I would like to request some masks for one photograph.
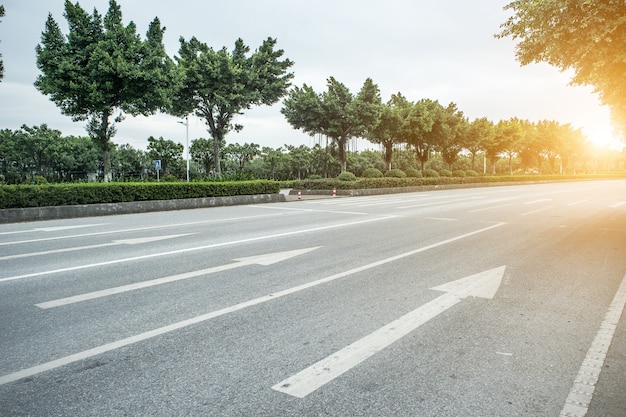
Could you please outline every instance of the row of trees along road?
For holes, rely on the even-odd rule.
[[[391,168],[393,148],[402,144],[413,148],[421,170],[433,153],[437,151],[448,165],[452,165],[462,149],[474,156],[483,149],[492,162],[505,153],[511,161],[516,154],[529,166],[538,153],[543,152],[551,164],[558,158],[565,164],[580,151],[581,133],[566,125],[550,122],[531,123],[517,120],[499,122],[494,126],[486,119],[468,120],[453,102],[446,106],[427,98],[412,103],[399,92],[383,105],[377,84],[368,78],[356,96],[343,84],[330,76],[326,91],[319,94],[306,84],[288,91],[293,74],[288,72],[293,63],[283,57],[283,51],[276,49],[276,39],[269,38],[254,52],[239,39],[232,50],[215,50],[193,37],[189,40],[180,37],[179,57],[169,58],[162,43],[164,30],[157,17],[150,24],[144,41],[137,34],[134,22],[123,26],[121,10],[115,0],[110,0],[108,12],[103,17],[95,10],[91,16],[78,5],[66,0],[64,9],[70,33],[65,37],[50,14],[36,50],[38,67],[41,72],[34,85],[53,100],[65,115],[87,122],[87,132],[102,153],[105,181],[110,178],[110,155],[115,125],[123,120],[125,114],[148,115],[161,111],[180,117],[193,113],[205,121],[212,140],[212,172],[221,175],[221,150],[228,132],[241,130],[242,126],[233,123],[233,117],[255,105],[271,105],[287,94],[282,111],[290,125],[313,135],[323,135],[331,139],[338,152],[342,171],[347,169],[346,145],[350,139],[360,137],[381,145],[384,151],[387,168]],[[597,10],[585,2],[580,5],[565,1],[547,2],[545,6],[535,7],[536,2],[519,0],[505,7],[518,13],[504,24],[500,37],[510,36],[524,40],[517,48],[521,63],[545,60],[564,69],[573,67],[578,71],[575,81],[594,85],[604,101],[614,110],[624,106],[623,77],[612,77],[622,61],[607,58],[587,41],[594,38],[599,49],[613,51],[611,33],[622,33],[623,22],[614,20],[625,16],[623,2],[610,2]],[[573,30],[563,16],[584,18],[593,31]],[[585,60],[591,52],[599,60],[591,64]],[[556,52],[561,44],[568,49],[568,56]],[[579,37],[583,44],[577,51],[575,41]],[[584,16],[585,12],[593,12],[591,21]]]
[[[468,170],[501,174],[518,173],[566,174],[623,171],[626,166],[626,153],[592,147],[579,132],[567,126],[548,121],[536,123],[512,119],[495,124],[486,119],[477,119],[467,125],[463,143],[451,144],[431,152],[425,168],[440,171]],[[60,131],[41,125],[14,130],[0,130],[0,183],[59,182],[84,181],[102,174],[104,163],[98,145],[89,137],[62,136]],[[276,149],[252,143],[223,144],[218,155],[224,176],[228,178],[249,178],[288,180],[312,177],[336,177],[341,171],[342,162],[337,144],[324,145],[323,136],[314,147],[286,145]],[[165,180],[178,180],[186,178],[186,162],[183,158],[183,145],[169,139],[149,137],[146,150],[138,150],[129,145],[115,145],[111,147],[110,156],[112,178],[119,181],[156,179],[154,160],[161,160],[161,178]],[[393,146],[390,153],[369,149],[356,152],[356,139],[346,144],[348,148],[353,146],[352,152],[345,152],[347,170],[359,176],[368,168],[375,168],[383,172],[387,171],[390,163],[384,159],[391,154],[391,166],[408,172],[421,165],[412,146],[400,143]],[[190,173],[193,180],[214,178],[214,142],[210,137],[191,140],[190,155],[192,159]]]

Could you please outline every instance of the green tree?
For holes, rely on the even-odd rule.
[[[255,158],[260,155],[261,152],[259,144],[249,143],[251,144],[245,143],[242,145],[236,143],[227,145],[224,151],[225,154],[233,159],[237,164],[237,171],[241,173],[244,171],[244,166]]]
[[[146,167],[150,165],[150,160],[144,151],[133,148],[130,144],[124,144],[116,147],[112,153],[112,169],[115,178],[123,180],[142,178]]]
[[[182,116],[193,112],[205,120],[210,134],[213,140],[213,168],[216,175],[221,175],[220,151],[227,133],[231,131],[239,131],[244,127],[233,122],[233,118],[253,106],[274,104],[285,94],[290,85],[293,74],[286,72],[294,63],[287,59],[281,60],[284,50],[275,50],[276,40],[268,37],[255,52],[249,55],[250,48],[239,38],[235,43],[234,49],[230,52],[225,48],[216,51],[194,37],[187,41],[181,37],[179,53],[180,57],[176,57],[181,82],[180,87],[174,96],[173,105],[170,112],[175,115]]]
[[[379,144],[383,147],[386,170],[392,170],[392,158],[394,145],[402,142],[402,130],[403,124],[411,109],[411,104],[400,92],[393,94],[388,102],[382,108],[378,122],[374,128],[370,130],[367,138],[370,142]]]
[[[513,158],[517,155],[517,151],[520,143],[523,139],[523,133],[522,128],[518,120],[514,118],[509,120],[499,121],[495,128],[495,133],[502,149],[502,153],[506,155],[509,167],[509,173],[513,175]]]
[[[501,26],[502,30],[496,37],[509,37],[519,41],[516,47],[516,57],[523,66],[535,62],[546,62],[562,70],[573,70],[572,84],[592,86],[604,104],[610,106],[613,118],[624,132],[626,127],[626,3],[621,0],[583,1],[561,0],[545,1],[527,0],[515,0],[504,7],[514,14]]]
[[[453,170],[452,166],[457,160],[459,154],[463,147],[464,139],[468,132],[468,123],[462,112],[457,107],[455,103],[450,103],[442,113],[442,121],[441,134],[439,142],[439,149],[441,152],[442,158],[449,170]]]
[[[313,89],[305,84],[302,88],[295,87],[290,91],[288,97],[283,101],[284,106],[281,111],[291,125],[296,129],[301,129],[312,136],[319,134],[327,136],[337,145],[341,164],[341,172],[345,172],[347,164],[346,157],[346,145],[349,140],[356,137],[365,137],[377,124],[381,109],[380,94],[378,88],[371,79],[367,78],[358,94],[354,96],[344,84],[337,81],[333,76],[327,80],[327,91],[318,95]]]
[[[152,136],[148,137],[147,156],[152,160],[161,160],[161,167],[162,175],[168,173],[168,166],[173,162],[181,158],[184,150],[184,146],[171,140],[165,140],[162,136],[157,139]]]
[[[292,172],[295,172],[295,176],[298,180],[302,180],[302,173],[307,173],[310,169],[311,162],[312,158],[312,153],[311,149],[303,145],[296,147],[292,145],[285,145],[285,147],[289,153],[291,165],[292,165]]]
[[[404,142],[414,147],[417,159],[420,165],[420,170],[424,171],[426,163],[430,157],[430,153],[439,145],[439,135],[436,130],[442,127],[441,123],[443,108],[438,102],[428,99],[423,99],[413,104],[410,112],[405,120],[403,127],[403,132]]]
[[[213,139],[200,138],[198,139],[192,140],[190,147],[190,153],[192,160],[199,164],[203,168],[205,175],[209,175],[214,171],[213,164],[215,160],[214,153],[215,148]],[[222,159],[222,154],[217,157]],[[223,149],[220,150],[223,154]]]
[[[471,156],[471,170],[476,170],[475,163],[476,155],[480,152],[485,152],[485,143],[489,143],[491,141],[494,134],[494,124],[486,118],[476,118],[469,125],[467,134],[465,137],[463,144],[463,148],[470,152]]]
[[[92,140],[88,137],[82,137],[71,136],[67,137],[63,137],[53,143],[50,150],[50,166],[54,175],[46,177],[50,180],[57,181],[66,181],[83,180],[87,179],[87,173],[96,173],[99,152]]]
[[[37,89],[52,100],[64,114],[72,117],[74,121],[88,121],[86,130],[103,153],[105,182],[110,180],[110,153],[112,148],[111,139],[116,132],[115,123],[122,121],[125,113],[133,115],[150,115],[167,106],[174,80],[174,62],[167,56],[162,42],[164,30],[156,17],[150,24],[144,41],[136,34],[136,25],[132,22],[123,27],[121,10],[115,0],[110,0],[108,13],[103,18],[95,9],[91,16],[78,5],[65,0],[65,15],[69,28],[69,34],[64,37],[58,24],[49,13],[40,44],[36,47],[37,65],[41,73],[35,83]]]

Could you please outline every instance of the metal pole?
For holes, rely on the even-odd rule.
[[[188,183],[190,179],[190,162],[189,141],[189,129],[188,116],[186,116],[186,120],[185,124],[186,128],[186,177]]]
[[[182,121],[178,121],[178,123],[185,125],[186,129],[186,146],[185,150],[186,154],[186,181],[189,182],[190,180],[190,160],[189,155],[190,157],[189,146],[189,128],[188,115],[187,115],[184,122]]]

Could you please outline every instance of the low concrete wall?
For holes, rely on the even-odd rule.
[[[86,217],[150,212],[205,208],[223,206],[280,202],[284,202],[286,197],[282,194],[262,194],[241,196],[197,198],[191,199],[167,200],[83,205],[4,209],[0,210],[0,223],[8,223]]]

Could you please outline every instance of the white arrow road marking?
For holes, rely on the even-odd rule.
[[[504,225],[506,223],[497,223],[493,225],[457,236],[378,261],[324,278],[253,299],[186,320],[168,325],[149,331],[87,350],[6,375],[0,377],[0,386],[9,383],[91,357],[177,330],[254,306],[330,282],[373,268],[423,252],[485,232]]]
[[[595,337],[581,366],[559,417],[582,417],[586,416],[590,404],[602,369],[615,332],[626,303],[626,276],[625,274],[620,285]]]
[[[159,252],[141,256],[111,260],[97,263],[44,271],[10,277],[0,278],[0,282],[12,281],[35,277],[85,269],[141,260],[185,253],[233,245],[277,238],[294,235],[302,235],[302,234],[358,225],[367,223],[387,220],[395,218],[394,216],[383,216],[374,218],[351,222],[330,225],[307,229],[302,229],[286,232],[232,241],[223,242],[200,246],[164,252]],[[503,225],[501,222],[498,226]]]
[[[210,274],[229,270],[249,265],[256,264],[268,266],[311,251],[320,248],[318,247],[281,252],[249,257],[234,259],[234,263],[219,266],[175,275],[106,289],[41,303],[34,305],[40,308],[47,309],[80,302],[136,290],[187,279]]]
[[[144,244],[158,241],[168,239],[192,235],[193,233],[188,234],[183,234],[160,236],[133,239],[119,240],[115,240],[110,243],[75,247],[51,250],[47,251],[35,252],[11,255],[0,257],[0,260],[7,260],[35,256],[54,254],[68,252],[72,252],[80,250],[84,250],[101,248],[126,244],[131,245],[140,244]]]
[[[446,293],[401,317],[339,351],[318,362],[295,375],[273,386],[274,390],[299,398],[303,398],[390,345],[430,320],[458,303],[463,299],[469,297],[493,298],[499,287],[506,267],[502,266],[449,283],[432,288]]]

